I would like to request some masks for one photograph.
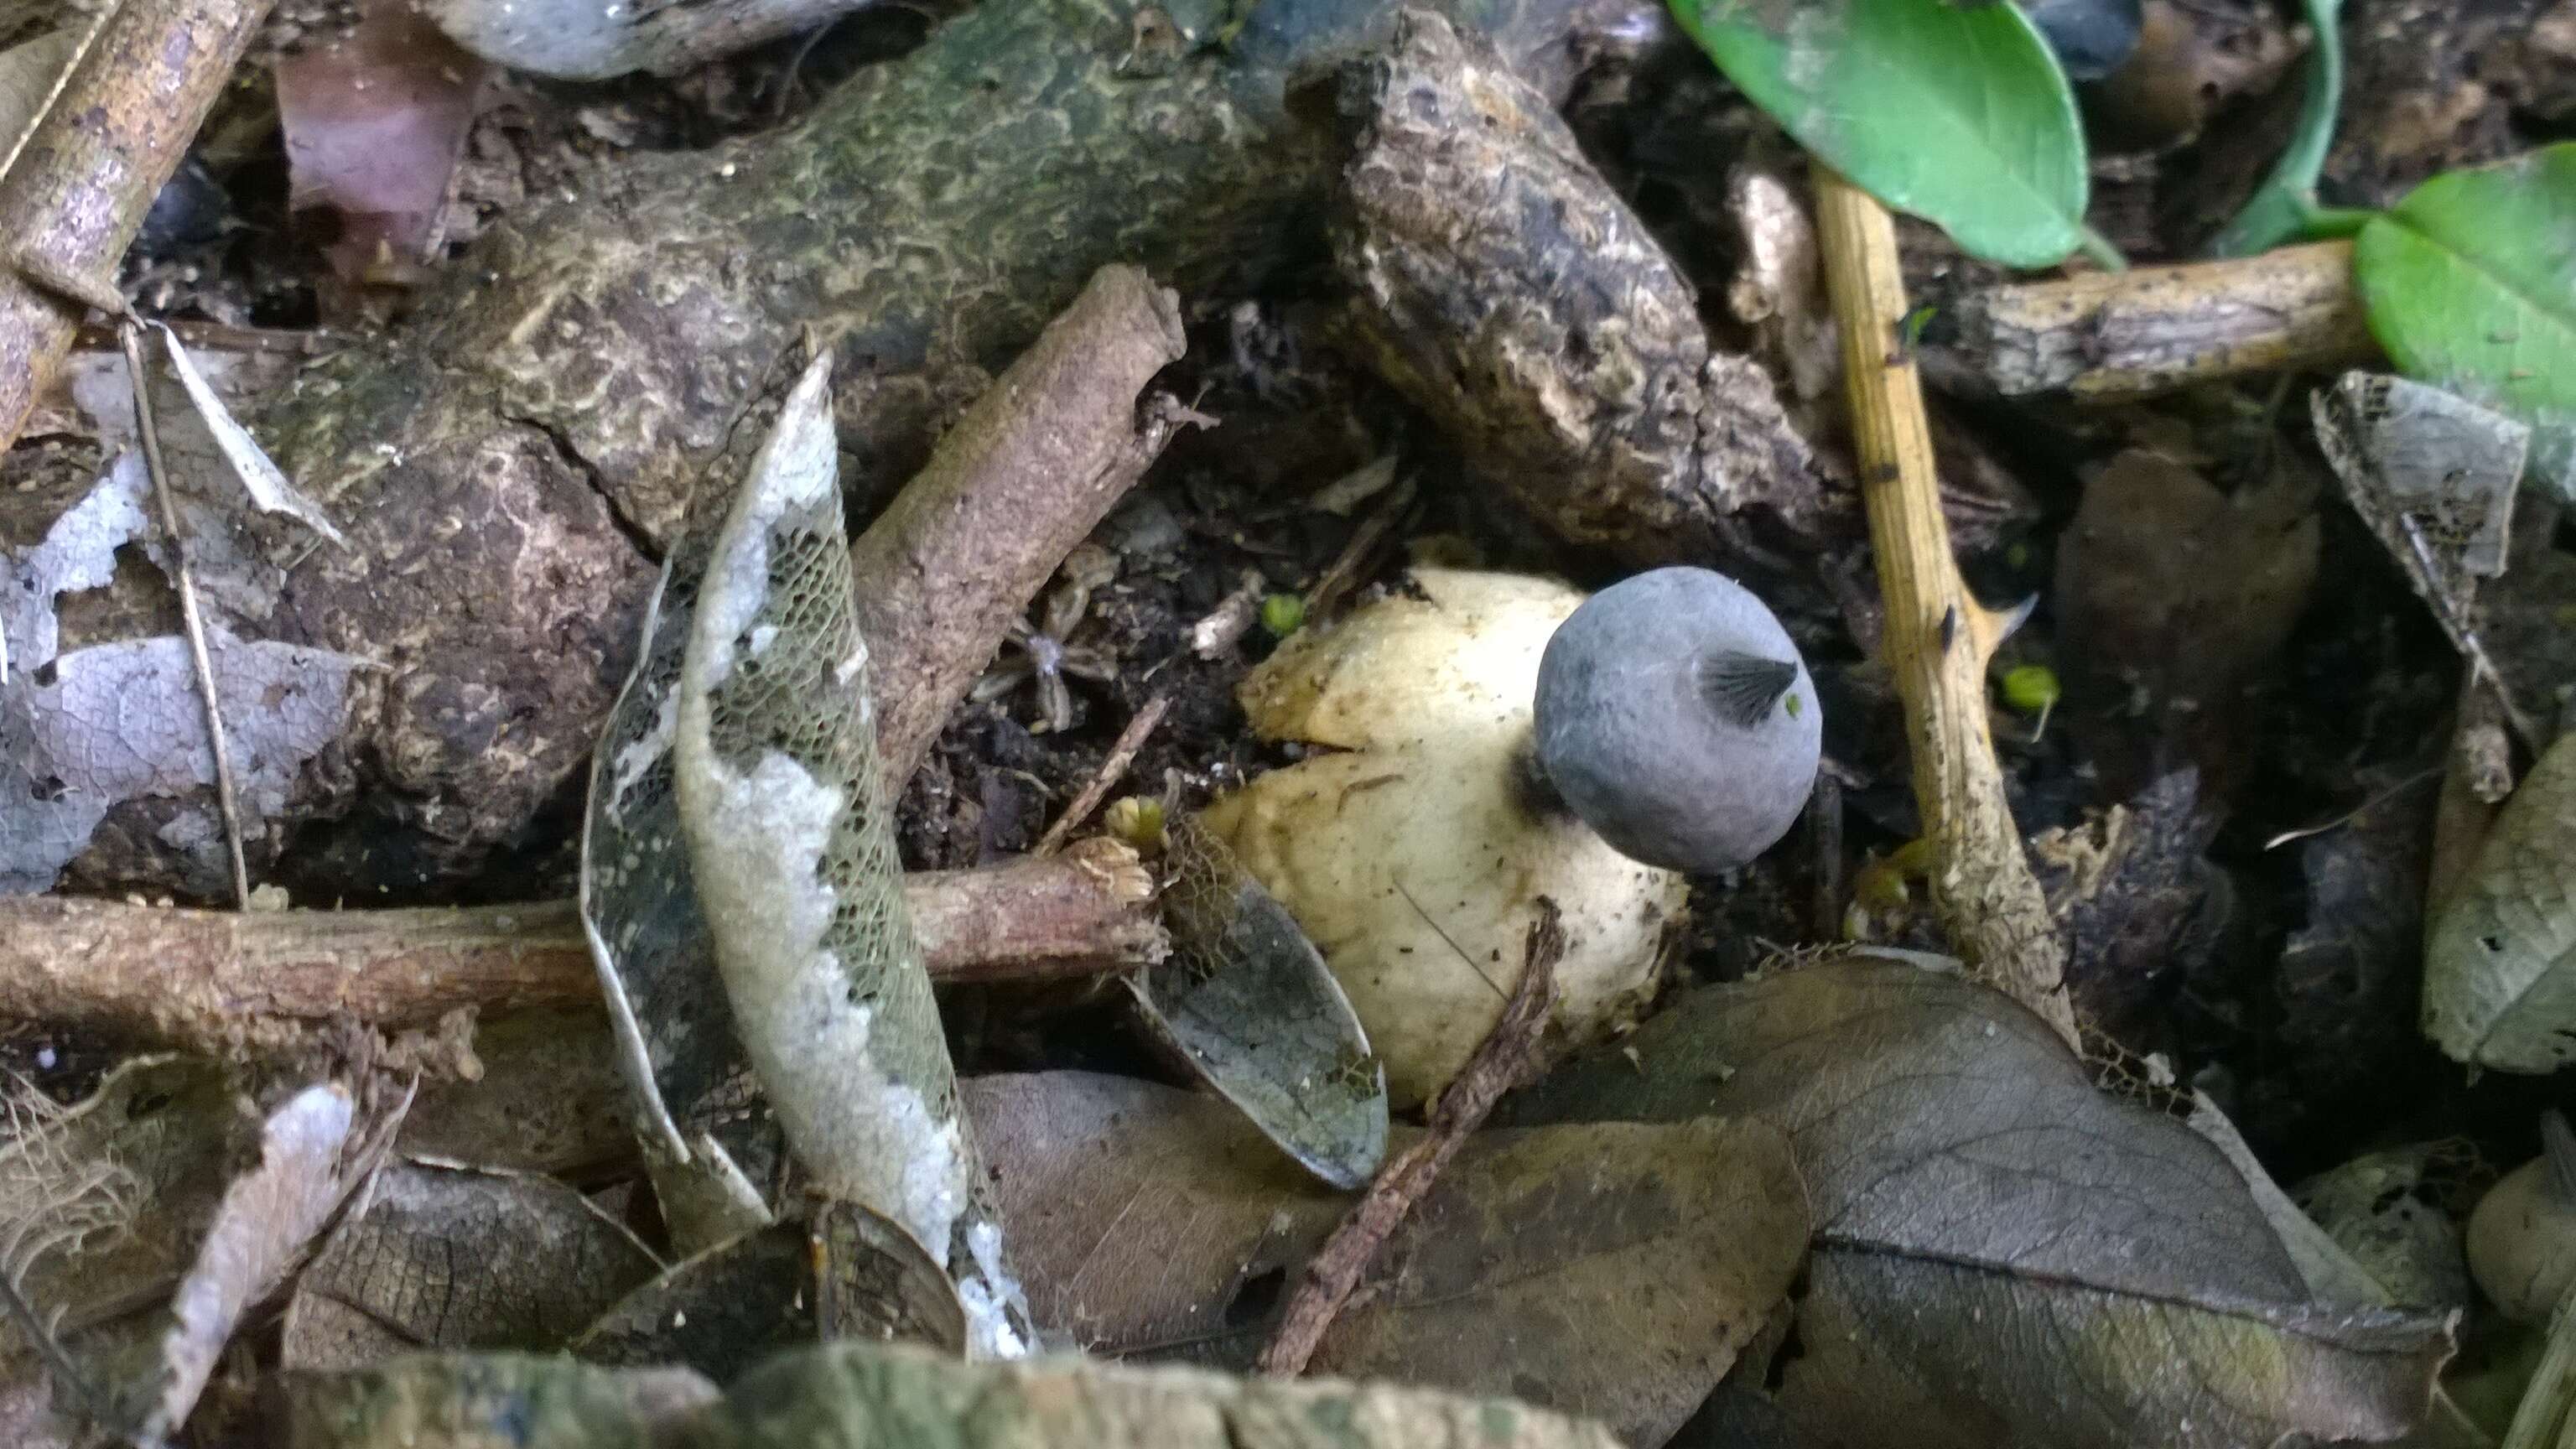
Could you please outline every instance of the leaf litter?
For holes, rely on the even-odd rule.
[[[999,697],[968,706],[986,739],[956,748],[902,804],[874,787],[868,652],[840,606],[839,465],[814,382],[789,400],[770,464],[724,449],[644,630],[644,660],[596,759],[581,872],[611,1027],[580,1011],[492,1024],[484,1080],[430,1083],[406,1140],[434,1154],[363,1171],[378,1144],[336,1089],[148,1061],[109,1079],[88,1106],[28,1117],[0,1148],[4,1267],[40,1295],[84,1376],[122,1384],[175,1426],[256,1299],[285,1305],[280,1337],[260,1340],[299,1443],[397,1442],[415,1425],[708,1445],[776,1439],[807,1412],[918,1413],[944,1427],[971,1406],[1056,1443],[1052,1405],[1115,1406],[1146,1442],[1266,1442],[1268,1426],[1323,1425],[1351,1441],[1606,1442],[1502,1396],[1601,1420],[1632,1443],[1662,1442],[1695,1414],[1783,1442],[2269,1443],[2285,1436],[2390,1438],[2424,1419],[2463,1290],[2444,1271],[2446,1204],[2426,1206],[2403,1165],[2352,1163],[2342,1189],[2276,1186],[2221,1106],[2282,1144],[2261,1080],[2240,1082],[2216,1058],[2345,1056],[2366,1074],[2395,1052],[2387,1034],[2339,1034],[2403,995],[2426,953],[2428,1004],[2465,990],[2499,1022],[2480,1043],[2573,1030],[2553,1008],[2550,920],[2566,874],[2553,755],[2531,777],[2418,953],[2419,838],[2379,736],[2329,767],[2336,817],[2249,869],[2245,840],[2328,812],[2221,767],[2257,757],[2275,673],[2349,580],[2295,461],[2229,494],[2232,459],[2139,461],[2152,424],[2108,414],[1992,449],[2002,474],[2055,472],[2062,443],[2110,459],[2060,538],[2055,699],[2072,727],[2009,742],[2015,813],[2057,854],[2056,922],[2094,967],[2089,1016],[2110,998],[2200,1060],[2188,1099],[2160,1063],[2148,1100],[2120,1100],[2015,1007],[1940,971],[1937,958],[1775,968],[1733,986],[1686,985],[1636,1034],[1610,1043],[1469,1135],[1327,1329],[1314,1363],[1469,1397],[1052,1368],[956,1369],[872,1341],[907,1339],[950,1353],[1080,1346],[1232,1367],[1257,1362],[1372,1167],[1421,1146],[1323,961],[1345,944],[1188,839],[1188,805],[1253,759],[1346,761],[1331,741],[1252,744],[1208,710],[1203,681],[1224,678],[1300,615],[1325,628],[1344,515],[1401,474],[1450,522],[1449,481],[1376,435],[1305,506],[1240,510],[1202,478],[1148,501],[1192,532],[1159,578],[1126,559],[1116,604],[1084,620],[1082,710],[1047,660],[1071,625],[1028,634],[1047,729],[1015,732]],[[1006,849],[1020,762],[1039,818],[1102,704],[1132,705],[1138,633],[1161,628],[1177,700],[1165,744],[1101,763],[1101,783],[1135,765],[1185,837],[1160,907],[1179,951],[1129,977],[1140,1013],[1214,1094],[1042,1069],[962,1079],[955,1066],[1156,1068],[1019,1016],[1017,994],[929,1003],[886,883],[935,834],[910,812],[953,788],[983,855]],[[186,662],[172,638],[94,639],[65,602],[111,584],[122,551],[171,567],[175,551],[143,524],[139,469],[101,485],[9,560],[0,591],[0,736],[56,814],[0,812],[0,876],[50,887],[111,814],[132,800],[192,796],[206,784]],[[2365,526],[2544,747],[2565,676],[2548,499],[2515,495],[2524,424],[2406,380],[2354,376],[2318,395],[2318,439]],[[286,829],[300,779],[336,767],[369,662],[249,638],[353,518],[300,493],[217,397],[229,384],[169,339],[143,386],[160,405],[254,835]],[[382,208],[359,188],[330,203],[366,222],[336,258],[360,282],[386,260],[428,265],[486,77],[479,64],[359,73],[336,103],[415,110]],[[1773,4],[1726,13],[1781,31],[1790,88],[1854,88],[1837,55],[1902,22],[2028,34],[2013,6],[1961,17],[1872,0],[1800,16]],[[1830,814],[1802,828],[1830,924],[1844,831],[1898,852],[1908,830],[1882,745],[1836,742]],[[1930,213],[1970,248],[2052,250],[2087,241],[2081,149],[2039,156],[2033,195],[2076,183],[2005,230],[1994,215]],[[1783,933],[1761,913],[1802,888],[1793,845],[1739,879],[1688,884],[1728,961]],[[296,190],[374,158],[281,83]],[[1233,624],[1187,660],[1173,627],[1114,616],[1186,573],[1185,624],[1238,580]],[[2136,774],[2088,818],[2090,728],[2147,718]],[[1590,576],[1609,562],[1534,551],[1509,528],[1466,519],[1458,536],[1413,541]],[[1836,382],[1819,317],[1768,343],[1816,399]],[[1875,649],[1869,600],[1796,621],[1802,647]],[[1817,671],[1836,714],[1879,733],[1867,662]],[[1182,14],[1158,67],[1232,55],[1237,36]],[[786,687],[720,724],[728,648]],[[2469,940],[2531,983],[2442,981],[2444,951]],[[2092,189],[2131,206],[2158,158],[2097,157]],[[2309,124],[2281,174],[2301,202],[2328,135]],[[213,841],[201,813],[154,817],[167,846],[201,852]],[[1843,109],[1806,97],[1807,131],[1827,150],[1851,139]],[[0,1417],[45,1397],[15,1342]],[[2438,192],[2382,220],[2430,236]],[[2443,379],[2491,403],[2528,378]],[[751,778],[759,805],[686,816]],[[1279,546],[1259,530],[1288,517],[1323,544]],[[770,515],[717,536],[728,499]],[[1739,320],[1776,324],[1787,305],[1756,297]],[[211,1435],[230,1412],[220,1393],[201,1417]]]

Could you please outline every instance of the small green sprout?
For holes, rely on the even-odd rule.
[[[2062,696],[2062,689],[2056,673],[2045,665],[2024,664],[2007,671],[2002,680],[2002,693],[2007,704],[2024,713],[2036,712],[2039,716],[2032,739],[2035,744],[2043,734],[2051,711]]]
[[[1260,607],[1259,617],[1264,628],[1274,637],[1283,638],[1297,630],[1304,623],[1305,603],[1301,596],[1289,593],[1273,593],[1264,598]]]
[[[1159,850],[1163,842],[1166,821],[1164,808],[1160,800],[1147,796],[1125,796],[1111,803],[1104,812],[1103,821],[1107,833],[1143,853],[1149,854]]]
[[[1927,304],[1915,308],[1905,315],[1900,324],[1901,350],[1907,355],[1911,355],[1918,344],[1928,324],[1936,317],[1939,310],[1937,306]]]

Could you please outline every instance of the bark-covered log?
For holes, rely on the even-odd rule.
[[[430,296],[410,332],[317,366],[264,425],[278,457],[350,534],[353,547],[304,556],[270,617],[245,621],[248,631],[380,658],[338,772],[315,771],[305,808],[321,819],[367,808],[306,849],[334,851],[345,886],[412,890],[467,871],[527,826],[573,779],[630,657],[635,612],[703,461],[795,329],[837,338],[841,430],[856,494],[880,499],[924,460],[938,423],[968,399],[1107,261],[1137,261],[1195,294],[1309,250],[1332,160],[1327,136],[1289,121],[1285,98],[1292,69],[1362,48],[1388,19],[1378,0],[1265,0],[1260,6],[1164,5],[1184,38],[1174,54],[1140,53],[1133,1],[1023,0],[978,7],[904,59],[863,73],[791,130],[708,152],[635,159],[575,197],[501,226]],[[1440,8],[1485,31],[1550,84],[1653,8],[1634,0],[1445,0]]]

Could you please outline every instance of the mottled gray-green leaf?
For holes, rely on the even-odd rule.
[[[809,367],[784,405],[714,544],[683,657],[672,749],[681,828],[738,1036],[799,1162],[823,1195],[860,1204],[909,1233],[956,1283],[976,1355],[1008,1357],[1028,1352],[1034,1334],[1007,1269],[920,946],[910,920],[877,753],[877,727],[843,524],[826,355]]]
[[[280,1361],[292,1369],[355,1368],[396,1353],[432,1348],[551,1350],[562,1346],[621,1295],[651,1277],[659,1266],[634,1236],[561,1182],[531,1174],[490,1172],[398,1162],[384,1167],[370,1190],[366,1213],[343,1222],[297,1282],[285,1315]]]
[[[769,1220],[764,1185],[774,1182],[784,1149],[777,1126],[736,1036],[681,831],[671,750],[684,652],[725,497],[752,460],[747,443],[738,457],[730,445],[707,471],[645,610],[636,665],[612,708],[593,756],[582,844],[579,907],[610,1014],[639,1142],[674,1243],[684,1257],[728,1241]],[[737,428],[734,440],[757,436],[748,428]]]
[[[1634,1444],[1662,1443],[1709,1392],[1784,1293],[1803,1256],[1805,1200],[1781,1135],[1756,1123],[1710,1120],[1668,1126],[1596,1125],[1475,1137],[1389,1243],[1316,1355],[1315,1371],[1510,1395],[1558,1410],[1601,1418]],[[1348,1207],[1285,1164],[1240,1117],[1205,1097],[1119,1077],[1056,1073],[971,1079],[963,1087],[986,1141],[1038,1316],[1096,1352],[1246,1368],[1267,1340],[1307,1261]]]
[[[2507,1071],[2547,1074],[2576,1059],[2576,735],[2563,736],[2545,753],[2507,803],[2483,845],[2468,879],[2436,915],[2427,933],[2422,1023],[2428,1036],[2455,1061]]]
[[[1170,829],[1170,877],[1161,900],[1174,947],[1169,961],[1137,971],[1127,979],[1147,1025],[1192,1069],[1300,1164],[1334,1187],[1356,1189],[1372,1177],[1385,1153],[1389,1114],[1384,1072],[1342,987],[1284,906],[1246,872],[1222,840],[1187,817]]]
[[[2451,1344],[2445,1315],[2317,1303],[2241,1178],[2214,1147],[2179,1121],[2097,1092],[2088,1070],[2039,1018],[1988,987],[1910,966],[1845,959],[1690,994],[1613,1051],[1568,1067],[1507,1113],[1516,1122],[1675,1120],[1714,1111],[1766,1120],[1790,1134],[1817,1225],[1799,1325],[1804,1354],[1786,1365],[1779,1400],[1803,1429],[1826,1443],[2077,1447],[2269,1445],[2288,1435],[2386,1440],[2418,1423]]]

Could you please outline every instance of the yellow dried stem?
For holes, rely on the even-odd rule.
[[[1978,974],[2040,1014],[2074,1046],[2078,1036],[2063,976],[2063,951],[2007,803],[1989,729],[1984,675],[2003,628],[2000,618],[1970,597],[1951,553],[1918,371],[1901,333],[1908,312],[1892,218],[1875,199],[1820,165],[1814,183],[1829,295],[1839,325],[1853,431],[1883,602],[1885,649],[1905,707],[1919,813],[1938,862],[1932,876],[1935,900],[1955,948]]]

